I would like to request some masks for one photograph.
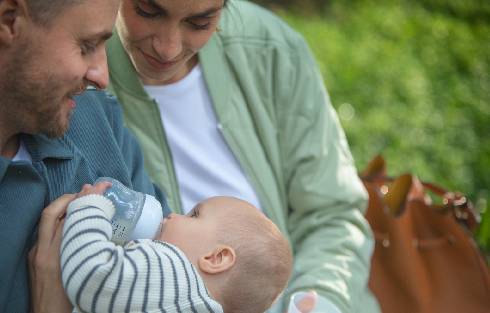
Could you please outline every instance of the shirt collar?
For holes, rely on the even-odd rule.
[[[72,159],[74,155],[73,149],[70,148],[69,141],[66,137],[66,135],[60,138],[49,138],[44,135],[33,135],[21,134],[21,140],[23,140],[28,150],[31,155],[33,162],[37,161],[41,161],[47,158],[60,159]]]
[[[33,162],[41,161],[47,158],[62,159],[66,160],[73,159],[74,155],[73,149],[70,148],[69,140],[65,137],[61,138],[50,139],[44,135],[33,135],[21,134],[21,140],[25,142],[26,147],[30,154]],[[0,156],[0,181],[2,180],[12,160]]]

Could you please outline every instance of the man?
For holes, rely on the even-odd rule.
[[[104,89],[108,82],[105,42],[111,35],[119,0],[0,0],[0,312],[69,312],[71,307],[61,287],[59,276],[59,245],[65,207],[85,183],[91,183],[100,176],[114,177],[134,189],[155,195],[155,189],[144,172],[141,154],[133,138],[122,125],[117,103],[103,92],[92,89],[82,93],[90,85]],[[30,251],[32,261],[30,286],[27,257]],[[39,224],[40,214],[47,205]]]

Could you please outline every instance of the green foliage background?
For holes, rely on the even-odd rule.
[[[350,143],[358,168],[362,169],[373,156],[381,152],[387,160],[389,173],[395,175],[404,172],[416,173],[422,180],[435,182],[449,189],[462,191],[470,197],[481,211],[486,210],[490,189],[490,1],[466,0],[400,0],[354,1],[330,0],[276,1],[265,1],[294,28],[304,35],[316,57],[334,105],[338,112]],[[490,248],[490,216],[486,218],[480,230],[480,242]]]

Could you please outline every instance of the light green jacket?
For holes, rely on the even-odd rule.
[[[295,256],[294,274],[285,295],[298,290],[315,289],[345,312],[378,312],[377,305],[366,286],[373,244],[372,234],[363,216],[367,200],[367,194],[358,178],[345,136],[328,96],[312,55],[302,37],[269,12],[245,1],[232,0],[222,16],[220,30],[198,54],[204,75],[224,137],[243,168],[249,180],[257,193],[264,211],[291,240]],[[170,207],[180,213],[181,206],[174,168],[157,104],[146,93],[117,36],[113,36],[108,45],[111,88],[122,104],[127,125],[137,136],[145,154],[147,170],[152,178],[167,195]]]

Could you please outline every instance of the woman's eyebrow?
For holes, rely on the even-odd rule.
[[[214,14],[222,9],[222,7],[214,7],[216,8],[211,8],[204,11],[200,13],[194,14],[188,17],[188,18],[192,19],[195,18],[204,18],[209,17],[209,16]]]
[[[221,10],[222,6],[218,7],[215,7],[207,9],[205,11],[198,13],[192,15],[188,17],[186,17],[190,19],[199,18],[205,18]],[[163,15],[168,16],[168,11],[153,0],[147,0],[149,5],[160,11]]]
[[[147,0],[148,3],[147,4],[153,7],[158,10],[163,12],[166,13],[166,10],[153,0]]]

